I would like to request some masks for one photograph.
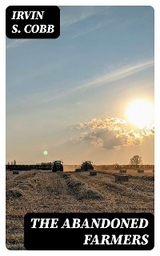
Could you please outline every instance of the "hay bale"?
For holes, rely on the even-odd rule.
[[[141,169],[136,170],[139,172],[137,173],[144,173],[144,171],[145,170]]]
[[[78,168],[74,170],[76,171],[74,172],[81,172],[82,170]]]
[[[90,171],[89,175],[92,176],[98,175],[97,174],[97,172],[95,171]]]
[[[120,174],[116,174],[115,177],[115,182],[128,182],[129,180],[129,176],[127,175]]]
[[[17,170],[13,170],[13,174],[19,174],[19,171]]]
[[[121,168],[120,173],[126,173],[127,171],[128,170],[122,169]]]

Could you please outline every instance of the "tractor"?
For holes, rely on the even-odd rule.
[[[91,161],[84,161],[81,166],[81,171],[83,171],[94,170],[94,168]]]
[[[57,160],[52,163],[52,169],[51,167],[52,172],[62,171],[63,173],[63,162],[61,160]]]

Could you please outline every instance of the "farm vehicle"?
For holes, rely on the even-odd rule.
[[[83,171],[94,170],[94,168],[91,161],[84,161],[81,166],[81,171]]]
[[[63,173],[63,162],[59,160],[55,160],[57,161],[54,161],[51,168],[52,172],[62,171]]]

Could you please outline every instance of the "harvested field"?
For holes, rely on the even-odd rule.
[[[13,250],[24,250],[23,241],[23,219],[25,214],[29,212],[147,212],[154,213],[154,179],[152,170],[142,173],[130,170],[126,172],[129,177],[129,182],[115,182],[115,174],[119,172],[114,170],[110,171],[97,171],[97,175],[91,176],[90,177],[89,172],[58,172],[54,173],[49,171],[20,171],[18,175],[14,175],[11,171],[7,171],[6,178],[6,229],[7,248]]]

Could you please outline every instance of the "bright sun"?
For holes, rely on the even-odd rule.
[[[150,102],[146,100],[142,99],[138,99],[136,100],[135,100],[128,105],[126,112],[126,116],[129,122],[133,124],[139,128],[142,129],[146,126],[147,126],[153,123],[153,114],[154,116],[153,108],[153,104]]]

